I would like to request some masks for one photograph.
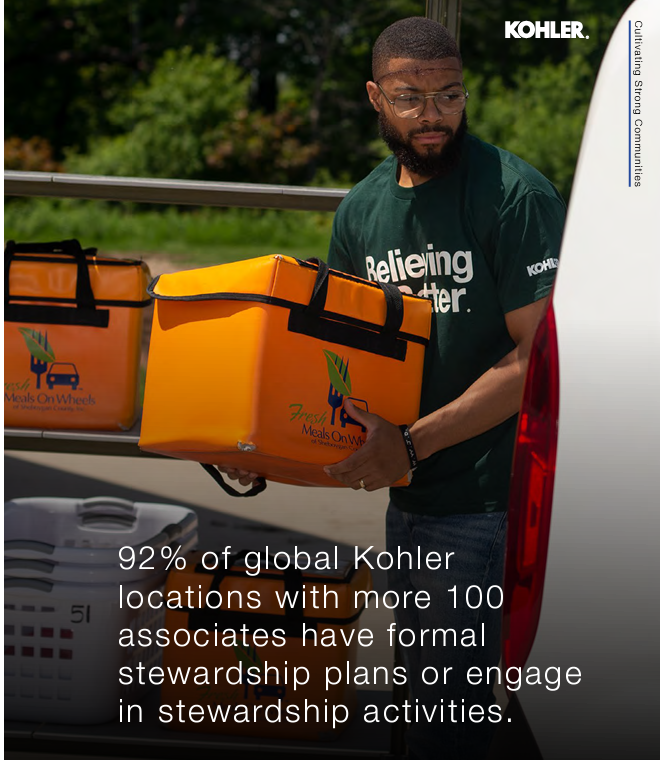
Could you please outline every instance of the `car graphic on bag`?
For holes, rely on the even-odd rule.
[[[360,423],[354,419],[347,413],[342,406],[340,413],[340,419],[341,427],[345,428],[347,424],[351,424],[361,428],[362,432],[366,434],[366,428]],[[367,400],[359,399],[352,397],[348,397],[347,400],[349,400],[359,409],[368,413],[369,410]]]
[[[54,362],[51,366],[46,376],[46,381],[49,389],[52,390],[57,385],[69,386],[73,391],[78,388],[80,378],[76,367],[74,363]]]

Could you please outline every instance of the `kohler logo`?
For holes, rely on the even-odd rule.
[[[581,22],[573,21],[505,21],[505,38],[580,38],[589,39],[589,35],[582,34],[583,25]]]

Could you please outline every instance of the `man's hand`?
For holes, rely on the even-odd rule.
[[[260,476],[256,473],[222,466],[217,466],[217,469],[224,474],[225,474],[232,480],[238,480],[241,485],[246,486],[250,485]]]
[[[404,476],[410,470],[410,462],[405,444],[399,427],[379,416],[360,409],[347,399],[344,403],[344,409],[349,416],[366,428],[367,436],[365,443],[354,453],[344,460],[324,468],[325,473],[356,490],[362,489],[361,480],[366,490],[370,491],[389,486]]]

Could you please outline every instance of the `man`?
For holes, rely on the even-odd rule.
[[[381,136],[394,153],[348,194],[335,215],[328,265],[371,280],[394,281],[402,291],[432,298],[437,331],[427,353],[419,421],[411,422],[407,442],[399,427],[344,402],[348,413],[367,428],[367,442],[349,458],[326,468],[327,473],[353,488],[379,489],[399,480],[418,461],[409,487],[391,489],[387,520],[387,548],[396,558],[398,550],[452,553],[448,566],[438,570],[395,568],[388,574],[389,587],[400,592],[427,590],[432,598],[428,609],[396,609],[397,629],[456,629],[458,642],[438,640],[403,648],[412,700],[435,709],[432,721],[422,719],[408,728],[407,739],[411,758],[483,758],[500,715],[485,676],[479,685],[468,684],[467,668],[498,665],[500,647],[500,610],[465,599],[470,585],[485,590],[502,583],[508,485],[517,418],[531,343],[551,290],[566,206],[553,186],[525,161],[468,135],[461,59],[456,43],[442,25],[425,18],[408,18],[391,25],[380,35],[373,48],[373,80],[367,83],[367,94],[378,115]],[[461,645],[461,632],[476,631],[475,645]],[[483,629],[487,646],[480,644]]]

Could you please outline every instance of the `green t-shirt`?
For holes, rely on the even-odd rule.
[[[335,215],[328,262],[331,267],[375,281],[394,282],[402,291],[433,298],[436,331],[426,353],[420,416],[425,416],[458,397],[478,378],[515,347],[506,327],[504,315],[548,295],[553,284],[566,208],[557,190],[535,169],[516,156],[467,135],[458,167],[447,175],[408,189],[397,184],[397,161],[391,156],[348,193]],[[517,422],[516,415],[491,430],[436,453],[419,464],[409,487],[390,489],[393,502],[404,511],[439,515],[506,510],[512,455]]]

